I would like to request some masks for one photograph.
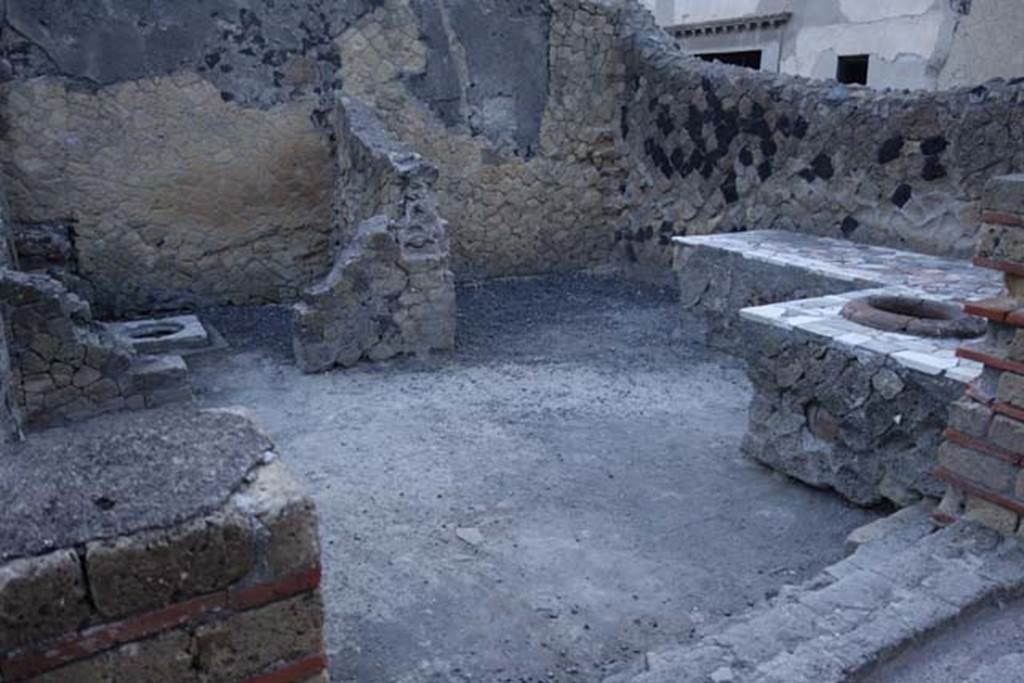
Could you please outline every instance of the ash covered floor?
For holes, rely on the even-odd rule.
[[[459,289],[459,347],[456,353],[312,376],[301,375],[289,359],[289,317],[283,309],[238,309],[203,313],[233,345],[228,351],[190,361],[203,405],[245,405],[276,440],[281,453],[312,488],[320,510],[332,680],[364,683],[437,681],[598,681],[633,662],[644,652],[699,636],[705,626],[749,607],[784,584],[801,581],[841,557],[847,532],[875,518],[829,494],[797,485],[743,459],[739,453],[750,390],[741,365],[734,359],[679,341],[674,295],[665,290],[583,276],[493,282]]]

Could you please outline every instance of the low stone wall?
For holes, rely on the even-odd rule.
[[[1024,168],[1024,84],[995,81],[975,88],[938,93],[878,91],[705,63],[680,53],[671,39],[640,14],[627,11],[623,29],[627,38],[627,92],[621,114],[621,131],[632,158],[626,201],[631,208],[619,233],[620,260],[637,274],[665,280],[672,236],[763,229],[779,229],[835,237],[941,255],[965,257],[973,253],[978,223],[978,205],[985,182],[992,176]]]
[[[740,311],[745,308],[845,292],[872,286],[872,282],[862,278],[842,277],[841,273],[815,272],[806,266],[778,261],[761,261],[743,252],[723,249],[713,244],[704,245],[677,243],[673,266],[680,293],[681,330],[689,338],[715,348],[743,354],[748,344],[740,325]],[[783,249],[789,235],[780,235],[779,246]]]
[[[304,372],[321,372],[337,365],[350,366],[364,358],[377,361],[404,354],[453,349],[455,337],[455,280],[449,268],[447,225],[438,212],[436,194],[437,170],[389,135],[367,108],[348,98],[338,106],[339,163],[335,239],[338,250],[333,268],[325,280],[304,292],[301,302],[294,307],[293,326],[295,357]]]
[[[9,329],[10,360],[12,372],[11,386],[25,424],[36,426],[58,425],[113,411],[154,407],[171,402],[191,400],[191,391],[184,362],[177,356],[138,356],[93,321],[90,306],[49,276],[0,268],[0,309]]]
[[[998,292],[1001,286],[998,277],[971,267],[967,262],[854,243],[848,241],[780,231],[748,231],[750,232],[674,238],[675,254],[673,267],[680,293],[681,323],[684,332],[702,343],[742,355],[749,344],[745,330],[739,330],[740,313],[743,309],[868,289],[891,288],[913,290],[924,298],[959,301]]]
[[[0,488],[7,511],[0,523],[5,544],[0,553],[0,681],[30,681],[281,682],[327,681],[315,507],[273,453],[273,445],[246,420],[236,414],[164,410],[143,415],[99,419],[81,427],[33,436],[0,461]]]
[[[1021,520],[1024,515],[1024,175],[995,178],[987,188],[984,205],[982,239],[975,262],[978,266],[996,270],[1004,275],[1006,284],[1005,295],[970,304],[967,311],[989,319],[989,333],[983,341],[962,346],[960,356],[985,364],[983,375],[968,387],[966,395],[953,405],[945,442],[939,450],[939,467],[937,475],[950,485],[937,516],[948,523],[962,514],[1009,535],[1024,536]]]
[[[932,475],[950,404],[981,372],[981,364],[956,357],[957,340],[906,334],[904,330],[879,329],[848,318],[843,312],[869,301],[902,296],[960,312],[958,302],[999,293],[1000,278],[962,262],[846,241],[778,231],[753,231],[744,233],[676,238],[683,329],[703,342],[746,358],[754,395],[743,450],[748,457],[815,487],[831,488],[858,504],[871,505],[887,500],[903,506],[923,496],[938,497],[944,486]]]
[[[887,501],[906,506],[923,496],[940,497],[945,487],[932,476],[950,405],[963,392],[964,382],[944,375],[918,371],[883,354],[873,353],[798,330],[784,330],[747,322],[740,328],[753,347],[748,355],[748,372],[754,391],[748,428],[741,448],[746,456],[815,487],[830,488],[857,504],[872,505]]]

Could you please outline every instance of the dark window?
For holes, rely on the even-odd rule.
[[[842,56],[838,58],[838,62],[836,79],[841,83],[866,85],[868,81],[869,59],[869,55],[855,55],[851,56]]]
[[[717,62],[759,70],[761,67],[762,53],[759,49],[754,51],[746,51],[715,53],[707,53],[694,55],[701,59],[711,62]]]

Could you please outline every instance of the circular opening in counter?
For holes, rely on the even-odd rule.
[[[987,327],[986,320],[965,314],[961,306],[957,304],[904,296],[876,295],[852,300],[842,310],[843,317],[859,324],[875,329],[924,337],[967,339],[979,337],[985,334]]]
[[[177,323],[169,323],[152,323],[140,326],[132,330],[129,334],[130,339],[143,340],[157,339],[169,337],[179,333],[184,329],[184,325]]]

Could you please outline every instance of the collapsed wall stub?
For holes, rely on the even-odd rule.
[[[90,306],[56,280],[43,274],[0,269],[0,306],[9,338],[10,389],[20,417],[26,425],[41,427],[63,424],[109,412],[157,407],[169,403],[192,400],[186,365],[179,356],[140,356],[93,320]]]
[[[1020,82],[995,81],[973,88],[940,93],[877,91],[699,62],[680,53],[668,36],[656,30],[637,13],[627,13],[628,89],[622,111],[621,132],[634,160],[626,189],[631,210],[618,237],[622,260],[639,274],[662,277],[672,236],[761,229],[778,229],[835,237],[941,255],[965,257],[972,253],[977,235],[978,203],[988,177],[1024,168],[1024,87]]]
[[[455,280],[450,270],[447,224],[438,212],[436,192],[439,171],[385,132],[379,120],[364,106],[349,98],[339,101],[337,109],[339,174],[337,178],[334,243],[337,251],[333,268],[324,280],[305,291],[293,310],[293,346],[298,367],[307,372],[323,371],[335,366],[351,366],[363,358],[378,361],[404,354],[453,349],[455,341]]]
[[[388,2],[355,24],[341,39],[343,90],[377,109],[388,129],[439,168],[438,198],[442,213],[451,224],[453,270],[460,279],[558,272],[606,263],[613,247],[612,236],[625,206],[621,190],[627,163],[618,137],[619,103],[625,85],[620,16],[623,3],[611,1],[554,0],[528,3]],[[405,84],[443,63],[451,63],[449,96],[425,107]],[[417,23],[417,11],[433,18],[425,40],[409,42],[409,27]],[[449,108],[462,113],[458,116],[442,113]]]
[[[13,240],[7,239],[11,232],[4,201],[0,197],[0,440],[12,440],[21,433],[21,427],[45,427],[59,425],[119,410],[149,408],[192,399],[186,366],[180,357],[169,355],[140,355],[94,320],[90,304],[68,289],[60,279],[65,273],[48,271],[50,260],[30,257],[22,261]],[[32,273],[18,269],[25,265],[37,267]]]
[[[982,375],[968,386],[965,396],[953,404],[945,440],[940,449],[937,476],[949,485],[937,518],[948,523],[963,515],[1009,535],[1024,534],[1019,522],[1024,514],[1024,175],[996,177],[987,186],[983,202],[982,235],[975,261],[976,266],[997,271],[1004,275],[1006,288],[1004,295],[968,304],[967,311],[989,319],[989,332],[983,340],[962,346],[958,354],[985,365]]]

